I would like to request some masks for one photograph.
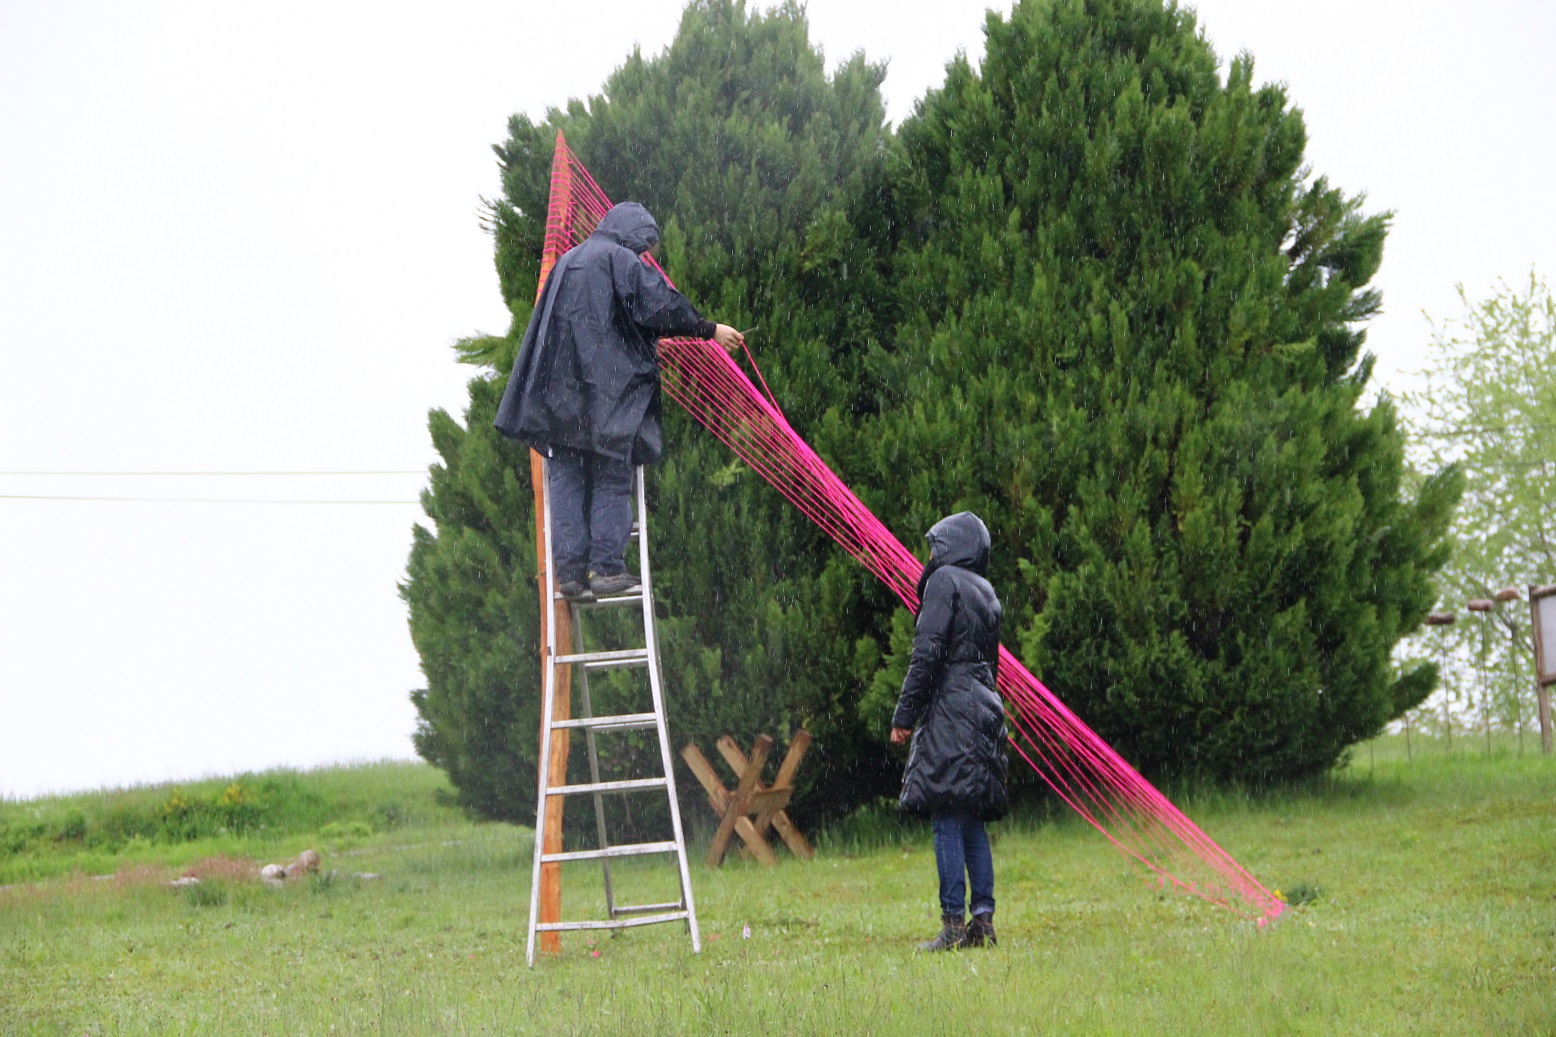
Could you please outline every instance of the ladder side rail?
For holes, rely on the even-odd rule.
[[[648,671],[654,713],[657,718],[657,729],[674,838],[678,848],[677,859],[686,918],[694,953],[701,953],[700,937],[688,864],[685,838],[680,814],[663,696],[648,545],[645,468],[639,464],[636,475],[636,498],[639,533],[638,542],[643,601],[644,640],[652,657]]]
[[[540,894],[544,835],[551,755],[552,725],[556,687],[556,625],[553,615],[546,624],[547,634],[543,667],[543,688],[540,759],[538,765],[537,798],[529,921],[526,948],[527,965],[534,966]],[[548,459],[542,457],[541,470],[544,489],[542,495],[546,550],[546,578],[551,588],[546,597],[549,608],[556,583],[553,564],[552,525],[549,485]]]

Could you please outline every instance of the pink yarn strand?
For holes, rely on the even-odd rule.
[[[1139,863],[1163,885],[1187,892],[1264,924],[1281,913],[1285,905],[1215,843],[1002,647],[997,686],[1006,702],[1014,751],[1060,798],[1127,857]],[[849,554],[891,589],[908,609],[917,610],[916,586],[922,563],[884,526],[789,424],[749,349],[744,354],[762,388],[759,392],[734,358],[712,342],[672,338],[659,343],[663,388],[673,399]],[[559,136],[551,181],[551,203],[544,242],[545,255],[551,262],[589,235],[612,203]],[[645,261],[664,274],[651,256]]]

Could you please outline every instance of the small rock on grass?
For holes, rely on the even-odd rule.
[[[295,878],[306,873],[319,871],[321,863],[320,855],[312,849],[307,849],[302,852],[294,862],[286,866],[285,873],[287,878]]]
[[[267,886],[279,886],[284,884],[284,880],[297,878],[306,874],[318,872],[321,864],[321,857],[315,850],[306,849],[292,862],[285,865],[272,863],[263,867],[260,872],[261,879]]]

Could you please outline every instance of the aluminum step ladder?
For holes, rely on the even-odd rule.
[[[574,644],[571,654],[559,654],[556,623],[548,621],[542,714],[546,721],[542,728],[539,782],[527,947],[527,962],[533,966],[538,931],[610,930],[677,921],[686,922],[694,952],[700,952],[700,939],[667,731],[645,522],[646,510],[644,468],[638,465],[635,474],[635,517],[631,536],[638,544],[640,591],[569,604]],[[539,923],[539,910],[542,864],[597,859],[602,863],[607,912],[605,919]],[[614,845],[609,842],[604,806],[606,795],[630,794],[661,789],[667,794],[673,840]],[[680,900],[666,903],[629,905],[617,904],[610,867],[613,858],[673,853],[679,872]],[[662,777],[601,781],[597,734],[650,729],[656,731],[663,768]],[[591,795],[595,809],[598,849],[545,854],[543,842],[548,798],[555,795]],[[647,669],[652,711],[594,717],[589,686],[590,672],[626,667]],[[643,615],[644,648],[589,652],[585,647],[581,612],[620,607],[638,607]],[[553,733],[568,739],[576,728],[584,732],[591,780],[584,784],[549,786]],[[571,665],[580,682],[582,716],[564,720],[554,720],[558,665]],[[552,518],[548,482],[544,506],[546,569],[552,603],[565,600],[557,589],[553,560]],[[543,460],[542,471],[548,480],[547,462]]]

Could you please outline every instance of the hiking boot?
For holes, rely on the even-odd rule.
[[[559,593],[570,602],[589,602],[595,600],[595,596],[590,587],[582,581],[575,580],[561,582],[557,588]]]
[[[591,574],[589,581],[589,589],[595,596],[618,595],[639,591],[641,584],[640,578],[629,573],[623,573],[606,576]]]
[[[946,914],[942,916],[943,931],[936,938],[919,944],[917,950],[931,952],[957,950],[966,945],[968,931],[961,915]]]
[[[992,947],[997,946],[997,942],[992,913],[983,913],[973,915],[967,927],[965,946],[970,947]]]

